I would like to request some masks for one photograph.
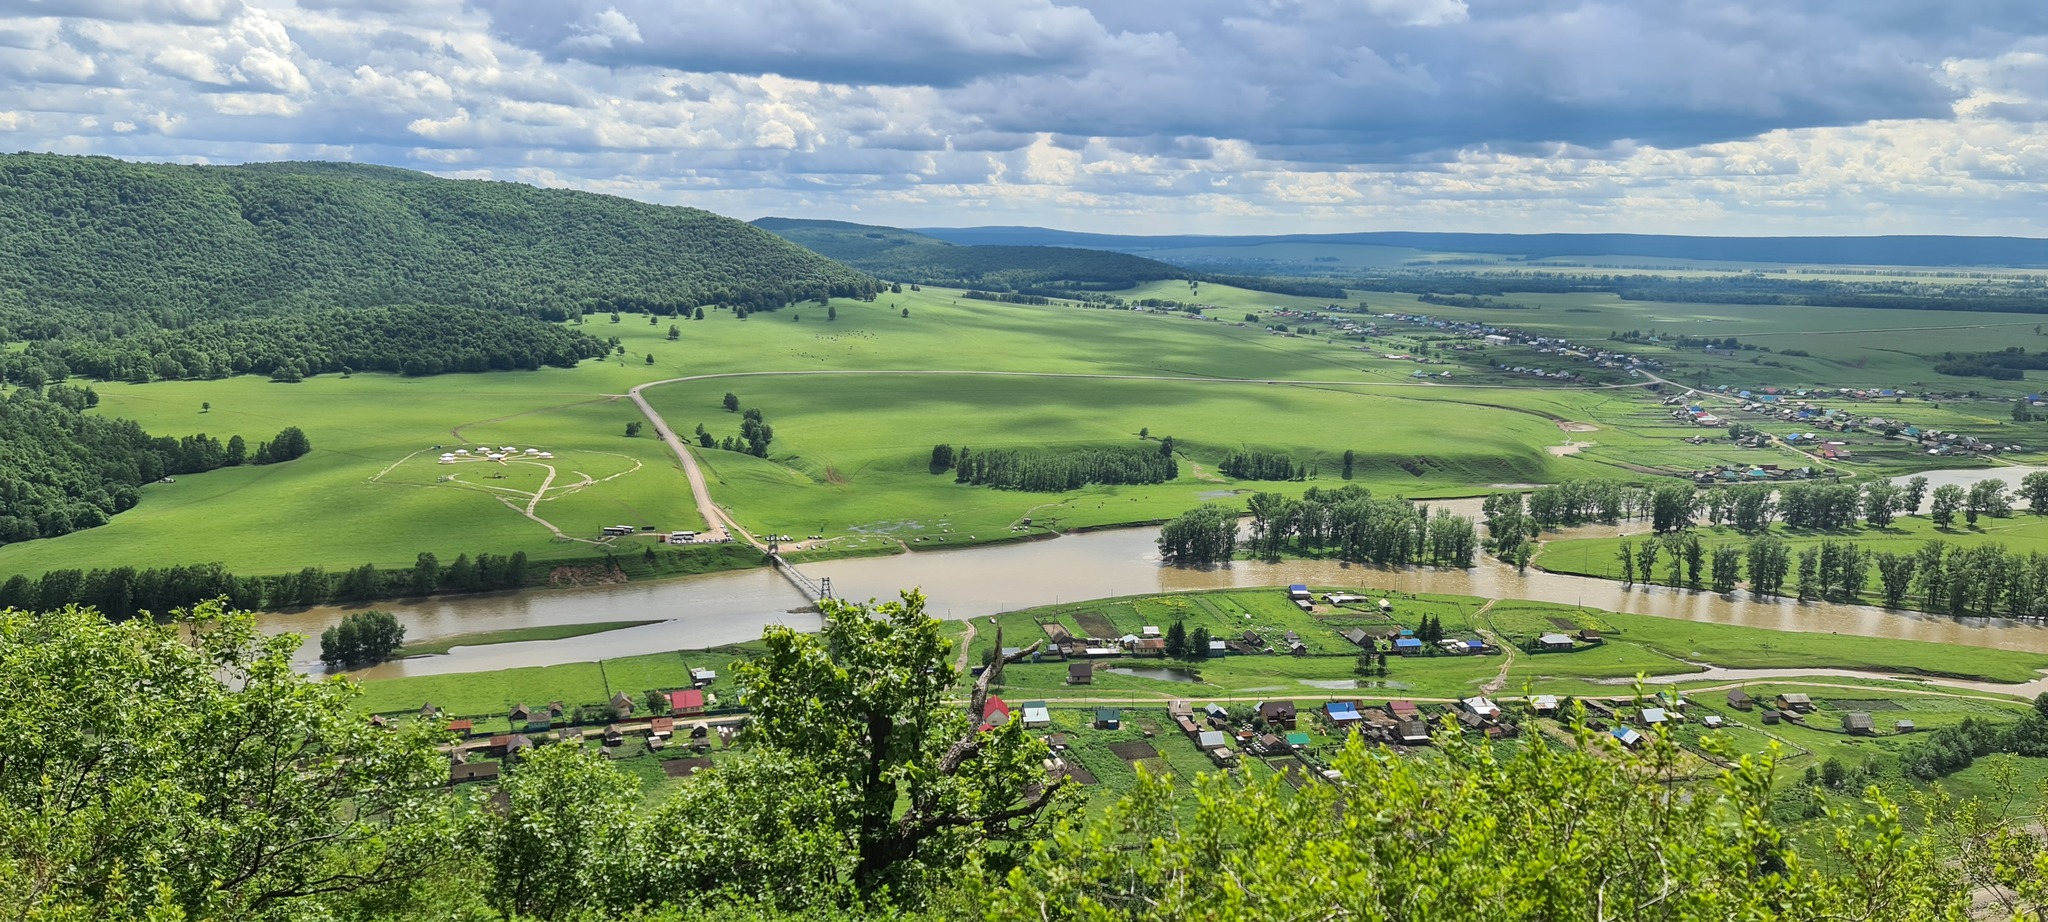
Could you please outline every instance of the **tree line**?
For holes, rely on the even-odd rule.
[[[53,384],[40,389],[18,388],[0,403],[0,443],[8,447],[0,456],[0,544],[53,537],[103,524],[140,501],[142,486],[170,476],[198,473],[246,463],[265,464],[296,459],[311,449],[310,443],[299,427],[289,427],[251,453],[241,435],[233,435],[225,442],[204,433],[180,437],[150,435],[133,421],[84,412],[100,402],[93,389]]]
[[[1075,489],[1090,484],[1152,484],[1170,481],[1179,475],[1170,438],[1157,449],[1126,446],[1106,446],[1041,450],[1004,448],[975,450],[963,445],[951,454],[956,482],[1032,492],[1057,492]],[[943,453],[935,447],[933,459],[935,466]]]
[[[258,373],[289,384],[324,373],[385,372],[411,376],[564,367],[611,353],[610,343],[554,323],[475,308],[404,305],[360,308],[313,308],[288,315],[216,320],[178,328],[142,328],[120,335],[78,335],[30,341],[24,350],[4,361],[8,381],[26,386],[78,376],[135,383],[163,380],[203,380]]]
[[[1245,551],[1258,559],[1276,559],[1290,553],[1381,565],[1471,566],[1478,541],[1472,519],[1397,499],[1374,499],[1370,491],[1355,484],[1331,490],[1311,486],[1300,499],[1274,493],[1253,493],[1248,500],[1250,522]],[[1185,513],[1164,525],[1158,545],[1167,564],[1190,566],[1230,561],[1237,551],[1238,515],[1226,507],[1210,503]]]
[[[412,567],[387,569],[367,564],[337,573],[313,566],[288,574],[237,576],[218,563],[140,568],[54,569],[35,578],[16,573],[0,585],[0,607],[49,612],[74,604],[86,605],[119,621],[148,612],[161,614],[221,597],[237,608],[247,610],[277,610],[444,592],[474,592],[519,588],[528,585],[529,560],[523,551],[507,555],[484,553],[459,555],[453,563],[443,564],[433,553],[420,553]]]
[[[1284,453],[1259,450],[1238,450],[1226,455],[1218,467],[1220,471],[1229,477],[1244,480],[1282,481],[1307,479],[1309,471],[1308,466],[1296,463],[1292,457]]]

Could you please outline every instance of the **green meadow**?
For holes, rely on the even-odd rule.
[[[711,373],[749,376],[651,389],[650,395],[685,434],[701,420],[722,435],[738,425],[714,406],[727,389],[767,412],[778,433],[770,462],[705,452],[723,482],[714,493],[746,523],[797,533],[822,521],[849,525],[953,516],[976,531],[1001,527],[1041,502],[1067,503],[1069,522],[1128,522],[1174,515],[1220,486],[1189,469],[1181,482],[1121,495],[1035,497],[946,489],[918,471],[932,444],[1133,439],[1146,426],[1209,452],[1255,444],[1319,454],[1370,449],[1374,485],[1436,493],[1544,478],[1565,469],[1542,451],[1562,434],[1519,403],[1551,400],[1547,391],[1392,387],[1366,394],[1362,389],[1105,381],[752,378],[755,372],[928,369],[1402,383],[1408,366],[1318,338],[1273,336],[1252,325],[1124,311],[998,304],[935,289],[836,303],[836,322],[814,303],[742,319],[715,309],[703,321],[596,314],[583,328],[619,340],[623,354],[565,369],[424,377],[320,375],[289,386],[254,377],[136,385],[95,381],[102,413],[132,418],[155,434],[241,435],[253,445],[289,425],[306,431],[314,452],[287,464],[222,470],[146,487],[142,503],[103,527],[0,548],[0,572],[220,562],[245,575],[322,567],[405,566],[424,550],[450,561],[459,553],[524,551],[535,561],[602,556],[598,530],[611,524],[702,530],[677,463],[650,431],[628,439],[624,427],[643,418],[621,394],[638,383]],[[551,451],[555,475],[539,502],[532,499],[547,473],[535,465],[437,464],[441,451],[507,445]],[[1421,476],[1392,472],[1399,453],[1425,459]],[[1271,305],[1318,307],[1314,300],[1235,293]],[[1440,408],[1419,401],[1451,397],[1475,406]],[[830,483],[827,467],[856,478],[851,486]],[[636,553],[643,538],[614,543]]]
[[[717,500],[756,531],[832,536],[821,557],[881,553],[921,537],[950,545],[1013,538],[1020,520],[1066,528],[1161,520],[1203,501],[1241,502],[1240,490],[1299,490],[1310,484],[1233,482],[1214,470],[1224,453],[1245,447],[1284,451],[1318,466],[1317,486],[1338,486],[1342,451],[1358,453],[1354,481],[1384,493],[1433,498],[1571,477],[1643,478],[1718,463],[1798,462],[1790,452],[1684,442],[1701,432],[1671,420],[1636,388],[1580,389],[1528,385],[1436,349],[1445,365],[1390,358],[1442,339],[1429,328],[1397,328],[1367,343],[1264,331],[1274,309],[1326,309],[1328,302],[1205,285],[1193,299],[1218,306],[1208,317],[977,301],[940,288],[835,303],[835,322],[815,302],[742,319],[713,309],[704,321],[592,314],[582,328],[618,340],[621,354],[566,369],[413,378],[323,375],[289,386],[254,377],[138,385],[95,382],[103,413],[133,418],[154,434],[241,435],[253,444],[292,424],[307,431],[314,452],[288,464],[223,470],[145,487],[142,504],[99,528],[0,548],[0,572],[219,562],[243,574],[410,563],[418,553],[525,552],[535,562],[637,555],[647,537],[599,541],[604,525],[703,530],[676,461],[649,431],[628,439],[624,428],[643,419],[621,395],[634,385],[672,378],[731,376],[649,388],[647,395],[677,430],[735,434],[739,420],[717,408],[727,390],[766,413],[777,434],[769,459],[702,451]],[[1924,366],[1915,353],[1926,348],[1989,348],[2016,335],[2008,315],[1628,303],[1601,296],[1532,298],[1543,310],[1484,311],[1423,305],[1406,296],[1371,294],[1342,306],[1491,320],[1598,341],[1610,330],[1691,323],[1686,332],[1782,337],[1814,352],[1773,371],[1814,384],[1904,384],[1886,369]],[[963,486],[925,469],[932,444],[1034,448],[1141,443],[1139,431],[1177,439],[1183,470],[1173,483],[1033,494]],[[1908,404],[1898,412],[1924,424],[1977,432],[2015,432],[1991,406]],[[438,464],[440,451],[506,445],[551,451],[553,476],[535,462]],[[1893,472],[1935,463],[1862,443],[1850,471]],[[832,376],[833,371],[933,371],[1135,376],[1129,379],[914,375]],[[1185,283],[1159,283],[1125,294],[1190,299]],[[1140,377],[1239,379],[1247,383],[1136,380]],[[1416,382],[1416,370],[1453,376]]]

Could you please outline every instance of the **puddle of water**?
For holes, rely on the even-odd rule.
[[[1199,676],[1191,670],[1169,667],[1146,667],[1140,668],[1114,667],[1102,671],[1121,675],[1180,683],[1200,683]]]

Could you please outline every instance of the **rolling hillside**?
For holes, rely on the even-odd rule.
[[[1077,288],[1085,290],[1114,290],[1154,280],[1188,277],[1188,271],[1156,260],[1098,249],[1025,245],[959,246],[912,231],[844,222],[768,217],[753,222],[755,226],[861,270],[890,280],[957,287],[1020,290],[1048,288]]]
[[[692,208],[657,206],[609,196],[499,182],[446,180],[398,169],[335,163],[278,163],[215,167],[131,163],[107,158],[20,154],[0,156],[0,319],[19,334],[46,335],[88,314],[165,325],[306,308],[415,304],[471,306],[559,319],[576,310],[671,308],[715,303],[770,307],[829,288],[842,296],[867,293],[873,283],[860,273],[740,222]]]

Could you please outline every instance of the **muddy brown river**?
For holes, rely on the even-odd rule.
[[[1061,602],[1159,592],[1304,583],[1327,586],[1529,599],[1689,620],[1787,630],[1898,638],[2048,653],[2048,627],[1994,619],[1960,619],[1853,606],[1639,586],[1533,570],[1523,574],[1488,558],[1471,570],[1387,569],[1325,561],[1238,562],[1226,567],[1197,570],[1162,567],[1156,549],[1157,527],[1102,531],[1016,544],[805,564],[800,569],[813,578],[828,577],[841,598],[891,598],[901,588],[920,586],[929,598],[928,611],[940,617],[962,618]],[[556,664],[716,645],[756,638],[767,624],[815,626],[818,615],[799,611],[808,600],[780,575],[766,569],[599,588],[486,594],[377,605],[402,619],[411,640],[528,626],[661,618],[661,623],[559,640],[458,647],[447,654],[390,662],[356,673],[363,678],[383,678]],[[299,657],[304,668],[317,672],[317,634],[352,608],[261,615],[265,630],[298,632],[309,638]],[[1636,526],[1580,528],[1574,536],[1640,531]],[[1440,504],[1476,515],[1476,500]]]

